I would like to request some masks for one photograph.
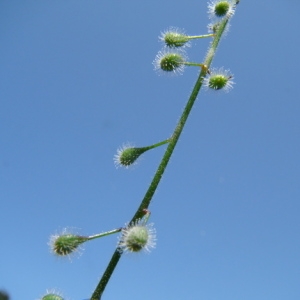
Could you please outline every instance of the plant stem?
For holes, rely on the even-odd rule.
[[[182,64],[187,66],[191,66],[202,67],[200,68],[204,67],[204,64],[191,62],[183,62]]]
[[[87,237],[87,239],[88,241],[102,237],[112,234],[119,232],[123,229],[121,228],[117,228],[119,229],[116,229],[102,233],[97,234],[90,236]]]
[[[158,185],[166,168],[169,161],[180,136],[185,125],[191,110],[195,102],[203,82],[204,77],[205,77],[210,66],[220,40],[228,22],[226,17],[220,24],[208,51],[203,64],[206,67],[202,67],[199,75],[188,101],[185,108],[175,129],[172,136],[169,140],[169,144],[161,161],[150,185],[139,207],[130,222],[133,223],[142,218],[144,214],[143,210],[148,208]],[[90,300],[100,300],[104,290],[120,258],[122,253],[118,247],[114,253],[109,263]]]
[[[163,141],[162,141],[153,145],[145,147],[140,147],[142,148],[146,148],[144,149],[149,150],[160,146],[166,144],[170,142],[170,139],[168,139]]]
[[[213,37],[215,35],[213,34],[207,34],[205,35],[192,36],[188,36],[188,37],[190,40],[193,39],[205,38],[209,37]]]
[[[148,208],[153,196],[172,154],[175,147],[189,115],[192,108],[198,95],[200,89],[202,85],[203,80],[211,63],[214,56],[215,51],[219,43],[222,33],[223,33],[228,22],[228,18],[220,24],[219,29],[216,33],[215,37],[212,42],[211,47],[204,61],[204,65],[208,68],[202,68],[189,99],[178,123],[174,131],[164,155],[159,166],[149,187],[138,209],[132,219],[131,223],[139,219],[143,216],[143,210]]]

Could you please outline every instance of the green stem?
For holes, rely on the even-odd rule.
[[[146,149],[145,151],[155,148],[168,143],[170,142],[170,139],[165,140],[163,141],[150,146],[145,147],[141,147]]]
[[[189,40],[194,39],[203,38],[212,37],[215,35],[213,34],[206,34],[206,35],[192,36],[188,36],[188,38]]]
[[[191,94],[185,108],[179,121],[174,131],[164,155],[151,183],[139,207],[130,222],[133,223],[142,218],[144,214],[143,210],[148,208],[153,196],[165,170],[176,145],[197,97],[203,82],[204,77],[206,76],[207,70],[210,66],[220,40],[228,22],[228,19],[224,19],[220,24],[208,51],[203,64],[208,68],[202,68]],[[108,265],[93,294],[92,295],[91,300],[100,300],[104,290],[120,258],[122,253],[118,247],[114,253]]]
[[[119,232],[123,229],[121,228],[117,228],[119,229],[116,229],[102,233],[97,234],[90,236],[87,237],[87,239],[88,241],[102,237],[112,234]]]
[[[188,66],[205,67],[204,66],[204,64],[191,62],[184,62],[181,64]]]

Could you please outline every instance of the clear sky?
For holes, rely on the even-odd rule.
[[[159,34],[170,26],[182,28],[190,35],[206,34],[208,22],[207,1],[173,1],[17,0],[1,0],[0,5],[0,191],[1,225],[0,288],[10,292],[12,300],[38,299],[49,289],[55,288],[70,300],[82,300],[90,297],[117,244],[117,235],[89,242],[80,258],[58,259],[50,253],[47,243],[50,235],[67,227],[78,233],[88,235],[122,226],[131,219],[149,184],[164,152],[165,146],[146,153],[138,165],[128,170],[114,168],[113,157],[117,149],[128,141],[137,146],[149,145],[168,138],[172,132],[198,75],[198,68],[187,68],[183,75],[175,77],[158,76],[151,63],[162,46],[158,41]],[[102,299],[213,300],[300,300],[300,191],[300,99],[299,94],[300,4],[297,0],[275,1],[241,1],[232,22],[229,34],[222,40],[212,67],[229,68],[234,75],[235,87],[230,93],[201,92],[150,208],[157,233],[157,247],[150,254],[126,255],[122,257]],[[210,40],[197,40],[188,51],[189,61],[202,62]]]

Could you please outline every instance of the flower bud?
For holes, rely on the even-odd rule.
[[[73,234],[67,231],[67,229],[63,230],[62,234],[57,234],[50,237],[49,245],[53,253],[58,256],[69,256],[74,253],[78,252],[82,249],[81,245],[85,242],[96,239],[116,233],[121,231],[122,229],[123,228],[119,228],[108,231],[99,233],[94,235],[86,236],[82,236]]]
[[[143,250],[149,252],[151,248],[154,248],[156,244],[156,232],[154,228],[153,229],[153,224],[146,225],[143,219],[141,221],[139,220],[133,224],[126,227],[122,230],[122,235],[119,241],[119,247],[121,251],[130,252],[139,252]]]
[[[47,294],[43,296],[40,300],[64,300],[64,299],[61,294],[56,292],[55,290],[50,290],[52,291],[47,291]]]
[[[223,68],[219,68],[221,69],[214,69],[210,70],[210,74],[206,77],[204,79],[203,83],[206,88],[209,88],[215,90],[222,90],[222,89],[226,92],[227,92],[234,87],[233,86],[234,82],[232,80],[233,76],[230,72],[229,70],[223,70]]]
[[[164,32],[162,32],[161,36],[158,38],[163,42],[164,42],[166,47],[173,48],[188,47],[191,45],[190,41],[194,39],[198,39],[212,37],[214,36],[214,34],[196,35],[192,36],[186,35],[183,31],[179,29],[174,27],[170,27],[169,29]]]
[[[176,48],[186,46],[190,46],[189,40],[190,40],[189,36],[186,35],[177,28],[172,27],[167,30],[168,31],[163,32],[159,39],[165,43],[167,47],[174,48]]]
[[[59,295],[53,294],[48,294],[44,296],[40,299],[43,300],[64,300],[64,298]]]
[[[233,16],[235,11],[235,2],[232,0],[214,0],[209,3],[208,4],[208,12],[210,16],[210,18],[221,18],[226,17],[228,18]]]
[[[51,235],[49,244],[52,251],[55,255],[60,256],[67,256],[74,253],[74,252],[79,250],[79,246],[88,240],[88,237],[81,236],[69,233],[68,234],[66,228],[61,235]]]
[[[131,165],[135,164],[140,155],[149,149],[147,147],[139,148],[127,146],[124,146],[117,150],[117,154],[114,156],[114,160],[116,167],[121,166],[123,166],[127,168]]]
[[[187,58],[184,52],[182,51],[170,50],[166,50],[164,49],[157,54],[155,59],[153,63],[155,70],[162,71],[166,72],[170,74],[180,74],[184,71],[185,63]]]
[[[126,168],[134,164],[136,164],[138,158],[145,152],[149,150],[160,146],[165,144],[169,142],[169,140],[166,140],[150,146],[142,147],[135,147],[128,145],[123,145],[122,147],[117,150],[117,154],[114,156],[114,162],[116,167],[122,166]]]

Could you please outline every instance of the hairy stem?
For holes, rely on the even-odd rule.
[[[203,80],[207,73],[216,51],[219,42],[228,22],[228,19],[224,19],[219,25],[204,61],[199,75],[194,87],[179,121],[169,141],[169,144],[161,161],[150,185],[139,207],[130,221],[131,224],[144,216],[144,210],[147,209],[166,168],[177,143],[198,95],[203,82]],[[104,290],[120,258],[122,253],[118,247],[114,253],[107,267],[94,292],[90,300],[100,300]]]

